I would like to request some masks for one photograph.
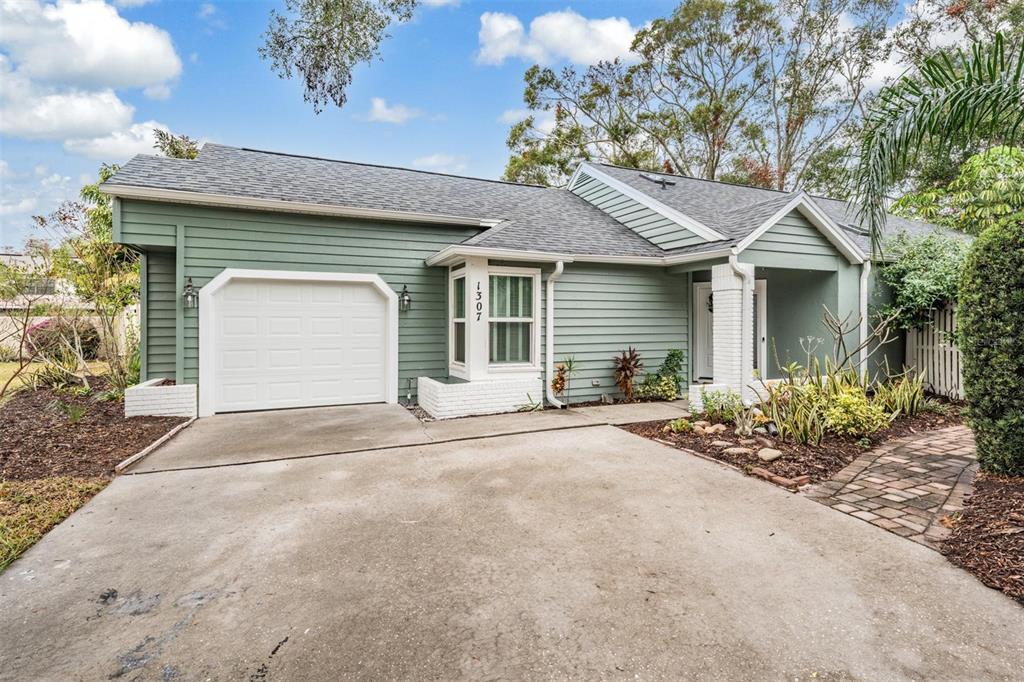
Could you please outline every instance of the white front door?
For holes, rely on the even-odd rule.
[[[713,381],[713,343],[712,286],[710,282],[698,282],[693,284],[694,334],[693,352],[694,364],[693,371],[695,381]]]
[[[387,299],[376,287],[364,282],[302,281],[262,279],[239,279],[230,281],[215,293],[217,310],[213,343],[215,412],[222,412],[380,402],[387,401],[388,347]]]
[[[694,332],[693,337],[694,379],[698,382],[712,382],[714,376],[713,367],[714,345],[713,322],[713,302],[712,285],[708,282],[694,282],[693,288]],[[763,375],[766,362],[766,280],[760,279],[755,282],[753,306],[754,315],[753,328],[754,353],[753,357],[754,369]]]

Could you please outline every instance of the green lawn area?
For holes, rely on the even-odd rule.
[[[104,478],[86,478],[64,476],[23,481],[0,481],[0,572],[51,529],[80,507],[110,482]]]
[[[0,362],[0,387],[6,384],[9,378],[14,375],[17,370],[19,363],[15,362]],[[95,375],[103,375],[106,371],[106,364],[101,361],[89,361],[88,365],[91,373]],[[15,390],[24,386],[23,380],[24,376],[15,380],[11,388]],[[29,368],[25,373],[31,373],[32,368]]]

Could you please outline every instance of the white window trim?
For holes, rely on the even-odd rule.
[[[464,308],[462,318],[456,318],[453,312],[453,306],[455,298],[454,293],[456,280],[461,279],[466,282],[464,292],[464,305],[468,304],[469,290],[467,279],[467,271],[465,267],[453,267],[449,269],[447,310],[448,318],[448,346],[449,374],[464,379],[468,378],[467,365],[465,361],[455,361],[455,323],[460,319],[465,326],[466,342],[466,352],[468,357],[469,321]]]
[[[384,296],[386,303],[387,331],[386,403],[397,403],[398,393],[398,294],[377,274],[242,269],[226,268],[199,289],[199,417],[211,416],[216,412],[215,397],[216,371],[215,355],[216,351],[215,330],[218,313],[218,298],[214,295],[230,282],[236,280],[262,280],[364,283],[372,286]]]
[[[493,318],[490,313],[489,305],[487,311],[486,328],[488,332],[488,356],[489,358],[490,341],[489,334],[491,322],[530,322],[533,326],[531,337],[531,344],[530,355],[532,361],[528,363],[492,363],[488,361],[487,374],[499,374],[505,376],[512,374],[534,374],[541,370],[541,360],[540,356],[541,342],[541,324],[540,320],[541,304],[541,275],[542,271],[538,268],[531,268],[496,266],[489,266],[487,270],[487,277],[505,275],[532,278],[533,301],[531,318]]]

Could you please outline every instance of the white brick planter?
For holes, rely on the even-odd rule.
[[[125,392],[125,416],[168,416],[197,417],[197,388],[196,384],[162,385],[167,380],[163,378],[156,378],[128,388]]]
[[[418,400],[420,407],[436,419],[443,419],[474,415],[492,414],[515,411],[532,400],[536,402],[542,400],[544,391],[543,382],[539,377],[526,379],[492,379],[450,384],[440,382],[427,377],[418,377]]]

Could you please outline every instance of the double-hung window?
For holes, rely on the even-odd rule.
[[[534,340],[535,311],[534,300],[535,275],[489,274],[489,362],[493,365],[534,364],[536,351]]]
[[[451,292],[451,329],[450,333],[451,353],[452,363],[465,364],[466,360],[467,336],[466,313],[466,276],[459,276],[452,279]]]

